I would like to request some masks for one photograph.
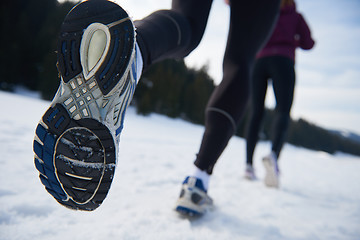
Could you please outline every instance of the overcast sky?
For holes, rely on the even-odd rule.
[[[314,49],[310,51],[297,50],[296,59],[297,84],[292,112],[292,117],[296,119],[301,117],[320,126],[332,129],[349,130],[360,134],[360,10],[360,0],[297,0],[298,11],[303,14],[311,29],[316,45]],[[214,0],[206,32],[200,46],[185,59],[188,66],[198,68],[206,64],[209,66],[209,73],[216,83],[221,82],[222,70],[222,61],[226,40],[228,28],[229,9],[223,0]],[[116,2],[125,8],[133,19],[139,19],[149,14],[153,11],[163,8],[168,8],[172,5],[170,0],[116,0]],[[273,107],[275,103],[272,91],[270,88],[267,97],[267,106]]]

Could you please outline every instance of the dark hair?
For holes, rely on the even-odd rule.
[[[294,0],[282,0],[281,3],[281,9],[283,7],[290,6],[295,4]]]

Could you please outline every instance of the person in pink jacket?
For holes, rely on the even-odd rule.
[[[246,150],[247,155],[245,177],[251,180],[256,179],[256,177],[253,166],[253,155],[257,142],[262,119],[264,114],[264,102],[269,81],[271,79],[276,101],[275,114],[272,130],[272,135],[271,139],[272,145],[271,153],[263,158],[263,162],[266,170],[266,174],[264,180],[266,186],[273,187],[279,187],[279,176],[278,159],[285,140],[290,118],[290,111],[292,106],[295,83],[295,71],[294,67],[295,61],[295,50],[299,47],[305,50],[313,48],[314,44],[309,27],[301,14],[297,12],[294,0],[282,0],[280,14],[277,24],[269,40],[256,57],[251,84],[250,120],[248,126],[246,138],[247,143]]]

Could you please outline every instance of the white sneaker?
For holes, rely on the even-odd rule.
[[[184,181],[182,187],[179,199],[177,201],[175,210],[181,214],[185,216],[193,217],[200,216],[207,212],[209,210],[213,208],[213,201],[207,194],[205,190],[201,180],[194,177],[187,177]]]
[[[265,175],[264,182],[266,186],[271,187],[278,188],[279,186],[279,170],[276,156],[273,152],[263,158],[263,163],[266,171]]]
[[[255,176],[255,171],[252,165],[248,164],[247,164],[244,177],[247,179],[252,181],[257,179],[256,174]]]
[[[119,139],[123,124],[125,112],[132,98],[136,85],[136,65],[135,32],[133,23],[126,12],[115,3],[103,0],[91,0],[82,2],[73,8],[66,17],[62,25],[58,41],[58,69],[61,77],[60,86],[49,108],[41,119],[37,127],[34,143],[35,165],[40,174],[40,179],[49,193],[61,204],[69,208],[90,211],[96,209],[104,200],[110,188],[116,165]]]

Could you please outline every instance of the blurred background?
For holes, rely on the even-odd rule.
[[[358,43],[360,38],[360,0],[317,0],[297,0],[297,8],[303,15],[311,28],[316,44],[313,50],[306,52],[297,49],[296,64],[297,84],[292,112],[292,120],[287,141],[291,144],[317,150],[333,153],[340,151],[360,156],[360,47]],[[1,34],[0,41],[0,90],[5,91],[16,92],[19,87],[38,92],[42,99],[52,100],[59,83],[56,65],[56,51],[57,37],[62,21],[66,14],[78,1],[35,0],[14,0],[0,2]],[[222,0],[214,0],[208,26],[200,46],[183,61],[169,60],[156,64],[143,75],[136,91],[133,103],[139,113],[144,115],[155,112],[199,124],[203,124],[206,103],[212,91],[221,80],[223,52],[225,48],[228,25],[229,8]],[[158,9],[171,7],[171,0],[117,0],[116,2],[125,8],[134,19],[139,19]],[[271,89],[269,89],[266,102],[268,108],[260,139],[269,140],[271,122],[275,101]],[[243,136],[247,118],[247,113],[239,126],[238,135]]]

